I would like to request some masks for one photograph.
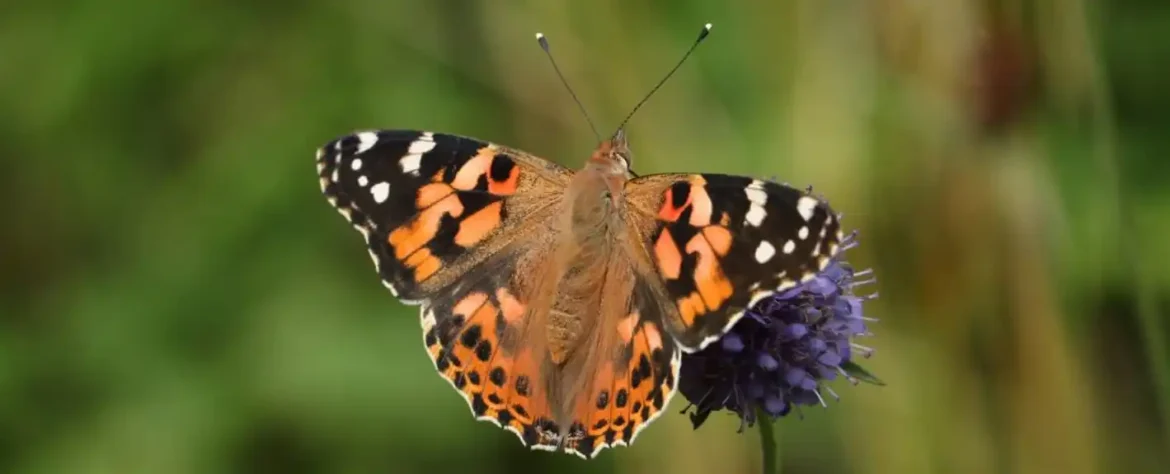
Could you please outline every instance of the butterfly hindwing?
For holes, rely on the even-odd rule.
[[[442,295],[423,305],[420,316],[427,350],[437,370],[465,398],[477,420],[488,421],[516,434],[523,444],[534,449],[554,450],[560,445],[561,433],[548,397],[542,344],[534,344],[529,331],[538,328],[529,320],[528,299],[516,281],[525,262],[522,254],[539,255],[542,249],[509,248],[493,256],[465,278],[444,289]]]
[[[612,353],[605,354],[593,373],[587,375],[586,389],[576,400],[571,423],[564,443],[566,451],[591,459],[605,447],[627,445],[666,408],[675,391],[682,354],[679,347],[663,327],[663,319],[668,312],[647,281],[639,278],[634,282],[627,309],[615,324],[601,329],[616,332],[611,340],[616,342]]]
[[[676,307],[665,320],[665,325],[686,351],[696,351],[717,339],[735,323],[745,310],[761,299],[812,278],[839,250],[842,236],[837,215],[821,200],[804,191],[782,184],[745,177],[714,174],[659,174],[635,178],[625,186],[634,221],[640,222],[646,247],[668,296]]]
[[[356,133],[336,139],[317,150],[317,165],[322,192],[339,212],[344,215],[363,236],[384,284],[400,299],[409,303],[420,302],[504,245],[513,233],[507,232],[534,213],[560,200],[559,190],[569,171],[557,165],[492,143],[454,135],[410,130],[382,130]]]

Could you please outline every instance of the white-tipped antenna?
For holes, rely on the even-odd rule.
[[[600,141],[600,135],[582,103],[577,96],[561,72],[551,53],[548,41],[542,33],[538,32],[535,35],[536,39],[548,58],[561,82],[570,94],[594,133],[596,138]]]
[[[617,129],[621,130],[644,103],[673,75],[689,57],[698,46],[709,34],[713,26],[711,23],[706,23],[695,41],[678,62],[651,90],[642,100],[637,103],[637,104],[620,124]]]

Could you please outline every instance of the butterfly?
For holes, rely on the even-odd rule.
[[[664,409],[675,391],[682,351],[698,351],[719,338],[757,301],[814,277],[838,251],[843,236],[835,212],[804,190],[753,178],[715,174],[654,174],[628,179],[630,152],[623,132],[601,143],[578,172],[515,149],[467,137],[411,130],[364,131],[334,140],[317,151],[317,166],[323,195],[363,236],[382,283],[403,303],[419,305],[425,346],[436,369],[467,399],[475,418],[492,422],[517,434],[524,444],[537,449],[564,450],[590,458],[605,446],[627,444]]]
[[[627,445],[664,410],[676,390],[682,353],[702,350],[731,328],[755,302],[812,278],[838,253],[843,237],[836,213],[808,191],[764,180],[720,174],[670,173],[632,177],[631,152],[623,128],[602,142],[576,171],[517,149],[469,137],[418,130],[373,130],[340,137],[319,148],[315,157],[323,196],[361,233],[383,285],[404,304],[418,305],[425,348],[436,369],[468,403],[474,417],[514,432],[527,447],[593,458],[604,447]]]

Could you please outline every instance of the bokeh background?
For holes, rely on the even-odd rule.
[[[1170,470],[1170,244],[1170,115],[1170,3],[1160,0],[593,1],[298,1],[282,2],[78,0],[3,3],[0,13],[0,473],[266,473],[759,472],[759,436],[719,414],[693,432],[681,399],[630,448],[608,450],[594,461],[524,450],[511,434],[472,420],[463,401],[432,370],[423,349],[415,310],[398,304],[379,284],[359,237],[320,195],[312,157],[318,145],[359,128],[423,128],[494,140],[576,167],[596,143],[532,36],[544,31],[565,74],[602,129],[610,130],[680,56],[705,21],[716,25],[710,38],[628,126],[639,172],[698,171],[770,176],[825,193],[862,237],[849,261],[877,271],[881,296],[866,311],[882,320],[866,342],[878,351],[866,364],[889,384],[885,387],[834,385],[842,400],[778,422],[783,470],[789,473],[1150,473]]]

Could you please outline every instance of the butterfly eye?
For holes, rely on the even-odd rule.
[[[615,153],[615,155],[626,169],[632,168],[632,156],[628,151],[624,153],[618,152],[620,153]]]
[[[622,167],[627,171],[631,169],[632,165],[632,154],[630,150],[628,138],[623,128],[619,128],[615,133],[614,137],[611,139],[612,147],[610,152],[615,160],[621,163]]]

